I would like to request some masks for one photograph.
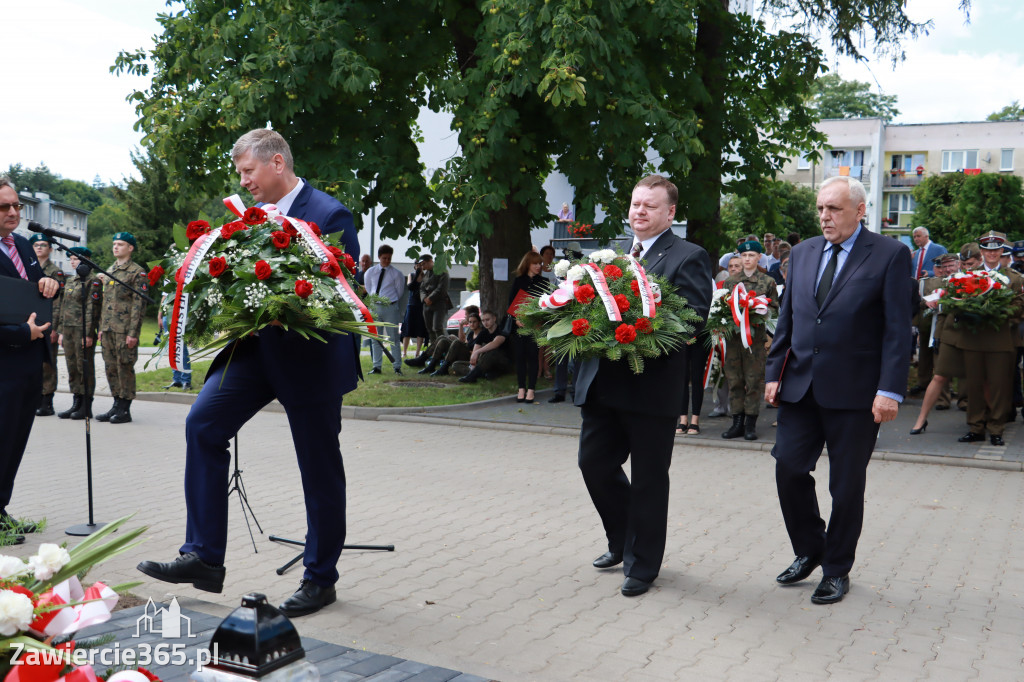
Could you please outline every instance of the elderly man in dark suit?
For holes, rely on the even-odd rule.
[[[579,449],[579,468],[605,529],[609,550],[592,563],[603,570],[621,563],[626,577],[621,589],[623,596],[636,596],[645,593],[659,573],[665,550],[669,493],[669,469],[679,408],[682,403],[687,357],[683,349],[646,361],[644,373],[635,375],[625,361],[589,360],[582,363],[578,373],[575,404],[582,407],[582,424]],[[642,179],[633,190],[629,219],[635,238],[631,253],[644,261],[647,271],[664,276],[674,284],[677,291],[704,320],[708,315],[713,287],[710,258],[705,250],[676,236],[670,231],[678,198],[678,188],[663,176],[653,175]],[[621,466],[631,457],[632,481],[627,478]]]
[[[271,325],[223,350],[214,360],[202,390],[186,419],[186,457],[185,490],[187,513],[185,540],[177,560],[166,563],[143,561],[137,568],[148,576],[171,583],[190,583],[198,589],[219,593],[223,589],[228,507],[229,440],[263,407],[277,398],[288,414],[306,502],[307,530],[304,560],[305,572],[299,589],[278,608],[289,617],[311,614],[336,600],[337,563],[345,540],[345,475],[339,443],[342,397],[355,388],[357,379],[356,343],[350,335],[330,335],[325,343]],[[345,250],[356,260],[360,253],[350,211],[294,174],[288,143],[274,131],[259,128],[242,136],[233,147],[232,158],[244,186],[259,203],[275,203],[283,214],[317,223],[323,233],[341,232]]]
[[[0,527],[12,535],[15,545],[24,541],[23,532],[34,532],[35,524],[19,524],[8,513],[6,508],[11,498],[16,477],[41,399],[42,365],[53,362],[44,336],[49,337],[50,322],[37,325],[33,312],[24,323],[0,325],[0,435]],[[12,182],[5,176],[0,176],[0,276],[22,279],[38,283],[39,292],[52,299],[60,289],[57,281],[44,275],[34,252],[27,239],[13,232],[19,227],[22,204]]]
[[[866,470],[874,448],[879,424],[894,419],[906,388],[910,358],[912,281],[909,277],[910,253],[900,242],[869,231],[861,222],[866,210],[866,193],[860,182],[844,175],[823,182],[816,201],[823,236],[805,240],[792,249],[787,286],[766,371],[765,400],[779,406],[776,444],[772,452],[776,460],[776,480],[784,520],[797,558],[776,580],[789,586],[808,577],[820,565],[825,575],[810,599],[815,604],[839,602],[849,589],[849,575],[862,526]],[[828,527],[820,516],[812,474],[825,444],[828,448],[832,512]]]

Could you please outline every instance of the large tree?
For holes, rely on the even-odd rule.
[[[966,176],[960,173],[948,173],[927,178],[913,190],[916,206],[912,225],[928,227],[933,240],[954,251],[965,243],[975,240],[990,229],[1005,233],[1011,241],[1024,237],[1024,195],[1022,178],[1012,175],[993,173],[984,173],[974,176]]]
[[[820,117],[824,119],[845,119],[878,117],[888,122],[900,113],[896,106],[897,97],[893,95],[883,95],[872,92],[870,84],[859,81],[846,81],[836,74],[824,74],[816,80],[813,92],[813,106]]]
[[[816,193],[811,188],[784,181],[770,181],[765,184],[764,191],[750,197],[727,196],[723,201],[721,223],[723,233],[733,245],[738,238],[750,234],[761,235],[766,232],[771,232],[784,241],[790,232],[796,232],[802,239],[820,234],[819,223],[815,207]]]

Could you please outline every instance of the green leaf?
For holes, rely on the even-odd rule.
[[[572,333],[572,321],[567,318],[565,318],[551,326],[546,335],[548,339],[553,339],[565,336]]]

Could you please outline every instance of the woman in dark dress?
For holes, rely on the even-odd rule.
[[[535,389],[539,371],[539,348],[533,339],[515,333],[510,340],[513,345],[518,381],[517,402],[535,403]],[[540,296],[551,288],[542,274],[542,258],[537,252],[531,251],[525,254],[518,267],[516,279],[512,283],[509,299],[510,307],[522,291],[533,297]],[[516,319],[517,328],[523,325]]]
[[[416,349],[414,357],[417,357],[420,353],[423,341],[428,335],[423,315],[423,309],[420,294],[420,285],[424,277],[424,272],[421,266],[421,261],[417,260],[414,266],[414,271],[408,276],[407,283],[409,291],[407,307],[402,325],[403,357],[407,356],[410,339],[416,338]]]

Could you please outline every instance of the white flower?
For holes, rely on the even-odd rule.
[[[8,580],[21,575],[28,571],[28,566],[21,558],[5,555],[0,555],[0,579]]]
[[[556,277],[560,279],[564,279],[571,266],[571,262],[567,260],[560,260],[554,267],[554,273]]]
[[[618,254],[612,249],[602,249],[594,252],[590,254],[590,259],[592,262],[605,264],[612,263],[617,258]]]
[[[570,282],[575,282],[581,280],[585,274],[585,269],[579,265],[574,265],[568,269],[566,276],[566,280]]]
[[[28,566],[32,569],[37,580],[48,580],[71,560],[67,550],[53,543],[42,543],[39,549],[39,553],[30,557]]]
[[[0,593],[0,636],[11,637],[28,628],[33,619],[33,606],[31,600],[26,595],[3,589]]]
[[[713,301],[716,301],[721,298],[725,297],[729,295],[729,290],[725,288],[716,288],[713,293]]]

